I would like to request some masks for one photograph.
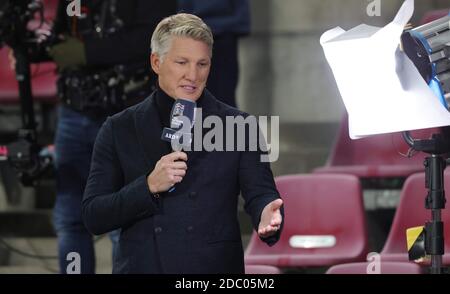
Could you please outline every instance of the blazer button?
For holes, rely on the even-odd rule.
[[[189,194],[189,198],[193,199],[194,198],[197,196],[197,192],[190,192]]]
[[[155,227],[154,230],[155,233],[158,234],[162,232],[162,228],[160,227]]]
[[[193,226],[188,226],[186,230],[188,231],[186,232],[193,232],[194,228]]]

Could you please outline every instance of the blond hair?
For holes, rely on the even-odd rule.
[[[173,37],[186,37],[206,43],[210,50],[210,54],[212,57],[213,37],[211,29],[204,23],[202,19],[194,15],[185,13],[180,13],[165,18],[158,24],[151,38],[151,47],[152,53],[156,53],[160,58],[162,60],[169,50]]]

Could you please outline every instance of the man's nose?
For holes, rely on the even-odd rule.
[[[196,81],[198,74],[198,70],[195,64],[191,64],[193,65],[188,66],[186,74],[186,78],[191,81]]]

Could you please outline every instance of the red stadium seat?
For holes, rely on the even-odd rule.
[[[382,261],[399,261],[404,262],[408,261],[406,234],[406,230],[412,227],[423,226],[427,220],[431,220],[431,211],[425,209],[424,205],[427,192],[425,185],[425,178],[424,173],[420,173],[411,176],[407,179],[402,190],[399,204],[387,239],[381,254]],[[443,209],[441,217],[444,223],[445,253],[443,257],[443,264],[450,265],[450,210],[447,203],[446,209]],[[445,190],[450,191],[450,172],[444,172],[445,184]]]
[[[245,273],[248,274],[281,274],[281,270],[274,266],[262,265],[245,265]]]
[[[378,135],[356,140],[351,140],[348,132],[348,120],[346,114],[342,121],[335,143],[325,166],[315,169],[313,173],[340,173],[351,174],[363,178],[393,178],[398,177],[405,178],[414,173],[424,171],[423,162],[425,156],[424,153],[418,153],[409,159],[398,153],[407,154],[409,147],[402,138],[401,133]],[[434,133],[439,132],[439,129],[428,129],[411,132],[413,137],[423,139],[429,138]]]
[[[379,274],[423,274],[423,269],[418,265],[413,263],[407,262],[380,262],[379,267]],[[353,263],[336,265],[329,268],[326,274],[368,274],[373,273],[372,268],[372,264],[368,262],[364,262],[360,263]]]
[[[431,11],[426,13],[423,17],[420,22],[420,24],[425,24],[433,21],[443,17],[449,14],[450,10],[450,9],[446,8],[448,9],[437,10]]]
[[[328,266],[340,263],[365,260],[368,244],[364,210],[362,199],[360,182],[354,175],[313,175],[295,175],[278,177],[275,182],[284,202],[285,216],[284,228],[279,241],[271,248],[261,241],[258,236],[254,233],[246,250],[245,255],[246,264],[272,265],[281,268],[295,268],[321,266]]]
[[[57,10],[58,2],[60,2],[60,0],[43,0],[44,8],[44,18],[47,20],[51,20],[55,19]]]
[[[57,101],[56,90],[56,82],[57,76],[55,72],[56,67],[55,67],[54,63],[46,62],[48,63],[36,64],[31,66],[32,82],[32,91],[35,101],[51,103],[55,103]],[[19,98],[18,85],[16,80],[14,71],[9,68],[8,53],[9,48],[2,48],[0,52],[0,104],[19,104]]]

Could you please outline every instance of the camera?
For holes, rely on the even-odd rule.
[[[35,0],[0,0],[0,48],[4,46],[5,44],[13,48],[18,45],[20,45],[25,42],[29,42],[33,37],[33,32],[27,29],[27,23],[32,19],[36,13],[39,13],[41,17],[41,21],[43,21],[43,7],[42,2]]]
[[[37,41],[34,30],[28,30],[28,23],[35,18],[36,14],[39,14],[40,24],[44,22],[42,2],[37,0],[0,0],[0,48],[6,45],[10,47],[14,52],[16,60],[16,75],[19,87],[20,102],[22,117],[22,128],[18,131],[17,140],[5,146],[0,146],[0,160],[7,160],[12,167],[17,171],[20,179],[25,186],[31,186],[51,165],[52,157],[47,155],[43,155],[37,141],[36,125],[31,92],[30,61],[33,55],[36,55],[41,46]]]

